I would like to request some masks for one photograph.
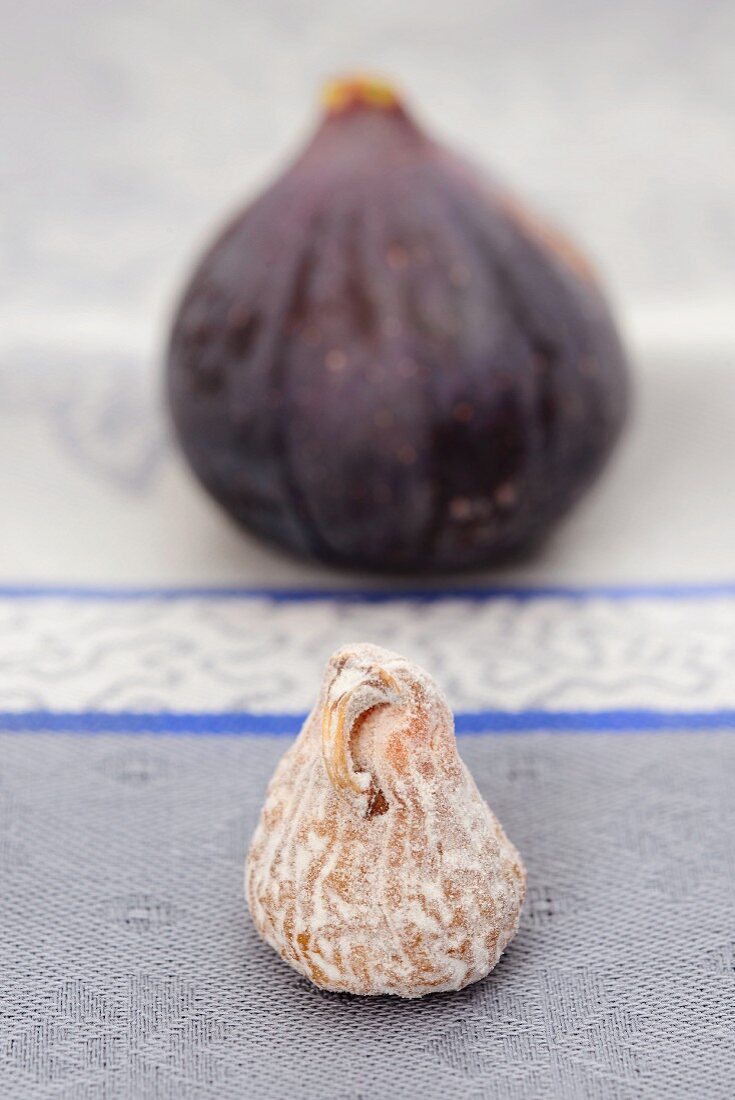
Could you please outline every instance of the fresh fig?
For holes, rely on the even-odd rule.
[[[174,323],[168,365],[168,393],[179,440],[194,471],[213,496],[246,528],[298,553],[339,565],[384,571],[457,570],[489,564],[535,545],[599,474],[622,427],[628,394],[625,357],[608,308],[589,265],[568,242],[525,212],[515,200],[422,132],[390,88],[374,80],[338,81],[327,91],[325,117],[305,151],[277,182],[232,222],[204,257],[187,288]]]

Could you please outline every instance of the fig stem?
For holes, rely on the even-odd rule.
[[[351,751],[351,741],[359,719],[376,706],[394,703],[400,695],[400,689],[394,678],[382,668],[377,667],[362,674],[357,682],[346,688],[340,677],[336,678],[327,694],[322,719],[322,752],[325,768],[330,781],[335,790],[366,798],[369,804],[374,796],[372,777],[356,768]]]
[[[325,84],[321,98],[324,107],[329,114],[338,114],[357,107],[363,107],[384,111],[393,110],[399,106],[399,98],[395,90],[389,82],[381,78],[364,74],[355,74],[350,76],[332,79]]]

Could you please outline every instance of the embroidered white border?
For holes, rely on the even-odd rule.
[[[79,711],[304,713],[313,702],[324,662],[331,651],[348,641],[367,640],[398,650],[425,666],[437,678],[457,711],[499,710],[598,711],[614,708],[649,708],[682,713],[735,708],[735,595],[698,598],[573,598],[557,597],[473,599],[450,597],[425,603],[408,599],[376,603],[337,600],[297,601],[191,595],[170,600],[153,597],[115,600],[48,596],[27,599],[0,597],[0,712]]]

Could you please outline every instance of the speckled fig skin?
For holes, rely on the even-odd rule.
[[[201,261],[184,296],[174,323],[168,365],[168,395],[178,438],[194,471],[213,496],[247,529],[292,551],[338,565],[381,571],[452,571],[488,565],[535,545],[597,477],[619,434],[626,410],[626,361],[610,314],[590,268],[568,242],[526,213],[518,203],[421,131],[390,92],[360,81],[341,85],[307,149],[269,189],[233,221]]]

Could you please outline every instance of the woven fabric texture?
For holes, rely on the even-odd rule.
[[[0,1095],[17,1100],[127,1098],[239,1100],[243,1096],[360,1100],[376,1097],[536,1098],[731,1097],[735,1052],[735,736],[726,733],[470,736],[460,739],[461,753],[528,864],[529,894],[519,934],[490,978],[458,994],[407,1002],[321,994],[282,963],[254,934],[242,896],[242,863],[269,774],[288,741],[282,737],[129,737],[32,734],[0,736],[0,863],[2,874],[0,977],[2,1024]]]

